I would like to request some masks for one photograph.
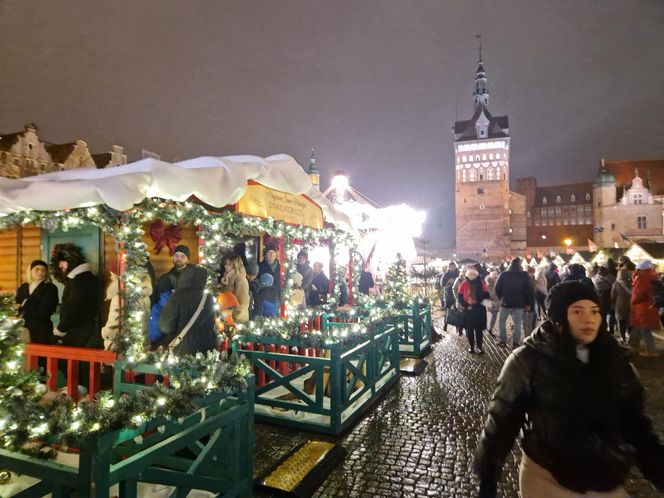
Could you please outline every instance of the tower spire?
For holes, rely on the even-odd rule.
[[[312,147],[311,152],[307,173],[311,179],[312,183],[316,188],[320,188],[320,174],[316,164],[316,160],[315,149],[316,148]]]
[[[487,79],[485,70],[483,66],[481,34],[477,34],[475,39],[478,39],[478,56],[479,56],[477,69],[475,77],[473,96],[474,107],[476,108],[480,105],[487,106],[489,99],[489,94],[487,86]]]

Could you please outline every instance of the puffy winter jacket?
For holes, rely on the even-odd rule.
[[[654,290],[655,292],[653,281],[658,280],[658,274],[652,269],[647,270],[635,270],[633,280],[633,287],[630,304],[630,325],[637,328],[651,330],[659,330],[661,326],[657,307],[655,305]]]
[[[644,391],[624,349],[604,330],[589,347],[589,362],[584,364],[576,358],[575,345],[570,335],[547,320],[506,360],[489,408],[487,420],[479,442],[474,467],[486,489],[498,481],[503,463],[519,431],[523,430],[522,447],[529,457],[550,472],[563,487],[582,493],[590,490],[607,491],[615,488],[624,482],[633,464],[637,464],[644,476],[664,491],[664,447],[653,430],[651,422],[644,412]]]

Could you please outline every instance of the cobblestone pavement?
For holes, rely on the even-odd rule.
[[[470,467],[476,441],[482,426],[487,405],[500,369],[509,351],[497,347],[496,340],[490,337],[485,340],[485,356],[472,356],[467,353],[467,342],[451,329],[426,358],[429,364],[424,374],[417,377],[402,376],[397,385],[389,392],[350,430],[336,439],[295,430],[256,424],[255,475],[260,475],[289,450],[310,439],[336,441],[348,450],[348,456],[328,477],[316,492],[319,497],[403,497],[413,496],[466,497],[476,496],[477,483]],[[653,417],[660,434],[664,437],[664,387],[660,381],[664,370],[664,358],[636,358],[636,364],[648,393],[648,411]],[[516,446],[506,463],[499,488],[500,496],[517,498],[519,450]],[[631,496],[638,498],[661,496],[636,471],[626,486]],[[439,331],[441,326],[438,318],[435,323]]]

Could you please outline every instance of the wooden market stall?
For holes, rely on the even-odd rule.
[[[216,492],[221,496],[250,495],[253,439],[253,381],[247,361],[236,359],[227,365],[220,355],[188,359],[185,375],[171,352],[147,353],[144,348],[144,331],[138,326],[143,312],[139,307],[140,282],[145,279],[147,251],[158,274],[171,267],[170,252],[156,249],[176,240],[190,246],[193,260],[204,264],[213,274],[221,249],[232,241],[228,234],[271,233],[296,241],[311,240],[310,227],[294,226],[271,217],[263,219],[241,214],[243,193],[249,189],[254,200],[259,186],[271,204],[278,202],[286,214],[294,210],[284,200],[294,195],[295,205],[313,205],[310,180],[288,155],[263,159],[249,156],[230,158],[201,158],[172,165],[151,159],[107,170],[74,170],[5,182],[0,211],[7,215],[0,219],[2,250],[8,255],[0,275],[2,291],[13,291],[22,279],[22,272],[32,259],[50,260],[51,249],[64,240],[80,245],[98,275],[109,269],[119,273],[121,303],[115,347],[120,356],[113,352],[45,345],[7,345],[18,337],[13,319],[0,322],[1,354],[16,356],[27,351],[29,368],[36,368],[39,358],[45,358],[51,378],[47,387],[57,389],[54,377],[59,360],[66,360],[67,393],[74,399],[78,396],[78,367],[91,366],[88,388],[94,400],[83,412],[66,404],[57,404],[58,418],[50,418],[50,405],[30,405],[42,422],[35,427],[33,419],[22,419],[6,405],[0,404],[4,447],[0,455],[0,466],[43,479],[33,484],[25,496],[40,496],[45,493],[65,494],[77,490],[80,496],[108,496],[110,484],[119,483],[122,495],[136,497],[138,480],[176,486],[179,496],[196,487]],[[81,456],[77,463],[66,468],[26,454],[26,445],[19,435],[28,433],[37,447],[75,441]],[[114,363],[115,404],[127,408],[115,409],[95,377],[99,365]],[[190,402],[197,410],[170,421],[168,414],[178,412],[171,405],[181,403],[182,389],[200,394]],[[318,231],[313,238],[329,240],[336,230],[320,226],[323,212],[334,215],[330,206],[322,206],[310,220]],[[18,387],[29,393],[37,389],[34,379],[19,377],[20,364],[10,360]],[[178,452],[184,447],[197,449],[190,461],[180,459]],[[196,372],[207,379],[207,385],[196,388]],[[159,222],[159,234],[155,239],[154,226]],[[142,412],[133,413],[134,406],[143,406]],[[50,196],[37,195],[47,187]],[[212,280],[209,290],[214,291],[217,283]],[[69,429],[60,425],[68,420]]]

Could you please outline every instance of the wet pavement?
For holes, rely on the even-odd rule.
[[[498,348],[496,338],[485,338],[485,356],[469,355],[467,341],[452,330],[443,334],[443,339],[434,345],[432,351],[425,359],[429,363],[424,373],[416,377],[402,376],[397,385],[375,404],[355,426],[337,438],[256,423],[255,475],[261,475],[289,451],[310,439],[335,441],[349,451],[347,456],[326,479],[314,496],[323,497],[406,497],[413,496],[466,497],[477,496],[477,482],[471,470],[472,457],[485,415],[486,408],[502,365],[510,350]],[[664,371],[664,358],[648,358],[636,357],[635,363],[648,392],[647,412],[653,417],[660,436],[664,437],[664,385],[660,382]],[[516,445],[505,465],[498,496],[517,497],[519,449]],[[644,498],[662,496],[636,470],[626,486],[631,497]],[[433,321],[437,329],[442,330],[439,317]]]

